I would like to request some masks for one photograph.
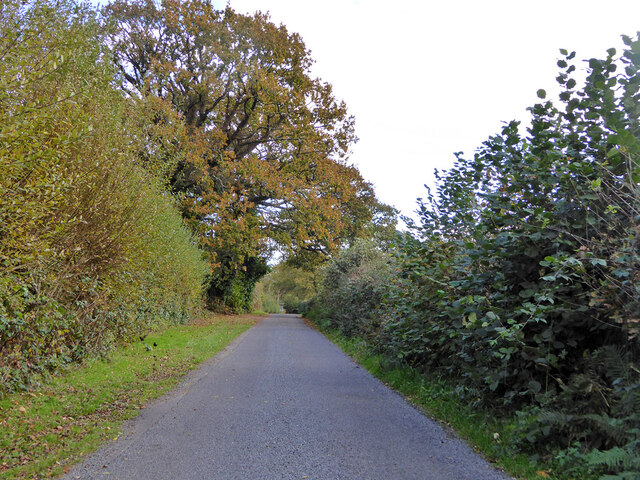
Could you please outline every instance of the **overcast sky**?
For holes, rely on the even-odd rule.
[[[366,179],[373,183],[380,199],[410,216],[416,207],[415,199],[424,195],[424,183],[433,185],[433,168],[446,169],[453,163],[453,152],[464,151],[469,157],[488,136],[498,132],[504,120],[527,119],[526,108],[537,101],[536,91],[540,88],[554,91],[560,47],[577,51],[577,58],[605,57],[607,48],[622,46],[620,34],[634,35],[640,28],[640,0],[535,0],[433,0],[230,0],[230,5],[238,12],[270,11],[273,23],[281,23],[301,35],[315,60],[314,74],[333,85],[336,96],[344,100],[356,119],[356,129],[360,140],[353,150],[352,160]]]

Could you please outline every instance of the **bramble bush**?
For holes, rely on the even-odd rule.
[[[127,99],[113,86],[116,73],[108,51],[104,48],[94,11],[71,2],[26,2],[9,0],[0,7],[0,57],[4,65],[0,72],[0,193],[0,367],[1,391],[27,388],[34,375],[106,350],[162,323],[180,321],[200,306],[207,267],[171,196],[164,189],[164,173],[141,161],[140,152],[164,152],[157,136],[139,127],[160,122],[161,107],[143,98]]]

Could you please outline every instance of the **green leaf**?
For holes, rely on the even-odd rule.
[[[529,381],[528,386],[529,390],[534,391],[532,392],[538,393],[542,390],[541,389],[542,386],[540,382],[534,380],[530,380],[532,381]]]
[[[541,99],[545,99],[546,97],[546,91],[543,89],[539,89],[537,92],[537,96]]]

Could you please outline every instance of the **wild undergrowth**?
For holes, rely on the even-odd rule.
[[[172,196],[165,191],[166,173],[141,153],[166,155],[162,135],[140,125],[168,123],[163,106],[145,98],[127,98],[113,85],[117,73],[101,40],[103,33],[91,8],[68,1],[25,2],[9,0],[0,7],[0,104],[0,211],[0,394],[27,388],[36,376],[91,355],[104,353],[117,343],[163,324],[179,322],[200,307],[203,281],[208,271],[202,255],[184,224]],[[170,159],[162,159],[165,170]]]
[[[460,153],[453,168],[438,174],[438,190],[419,203],[419,223],[400,236],[393,249],[370,242],[357,242],[330,262],[315,306],[332,327],[349,336],[363,336],[374,349],[417,369],[457,383],[478,399],[478,408],[491,408],[496,415],[517,419],[510,442],[521,452],[552,464],[555,477],[565,479],[607,478],[614,479],[640,478],[640,241],[640,40],[623,36],[626,46],[621,55],[611,48],[605,58],[588,60],[586,81],[581,88],[575,79],[575,53],[561,51],[558,80],[562,88],[558,103],[547,101],[545,91],[538,91],[541,102],[531,107],[531,125],[524,134],[516,121],[507,123],[499,134],[489,138],[470,160]]]

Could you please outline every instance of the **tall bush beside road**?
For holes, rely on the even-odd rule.
[[[474,400],[506,412],[517,412],[519,448],[552,457],[562,478],[598,478],[638,478],[640,470],[640,369],[637,362],[640,354],[640,252],[638,238],[640,227],[640,40],[624,37],[626,47],[621,57],[611,48],[604,59],[589,59],[585,84],[580,89],[575,78],[574,53],[561,51],[559,82],[563,90],[557,103],[546,100],[546,92],[539,90],[540,103],[530,108],[531,124],[525,135],[516,121],[507,123],[499,134],[490,137],[470,160],[459,154],[453,168],[439,175],[438,190],[419,203],[420,225],[399,240],[395,252],[399,274],[391,277],[381,276],[370,292],[384,291],[378,334],[372,335],[363,313],[341,308],[345,316],[337,322],[344,333],[367,336],[384,351],[430,373],[456,379]],[[362,275],[348,280],[346,298],[357,294]],[[324,285],[333,284],[329,273]],[[331,310],[339,302],[325,304]],[[331,319],[342,315],[330,312]]]
[[[385,297],[393,286],[393,280],[395,272],[392,258],[376,242],[365,240],[358,240],[350,247],[343,250],[329,262],[323,271],[323,279],[319,296],[315,303],[322,308],[325,319],[329,321],[330,326],[349,336],[358,335],[374,340],[379,333],[386,310]]]
[[[508,123],[499,134],[486,141],[471,161],[460,157],[453,169],[442,175],[436,196],[421,204],[420,240],[405,243],[401,249],[406,280],[420,294],[412,297],[415,314],[387,324],[387,332],[396,349],[412,354],[415,362],[457,374],[487,398],[500,399],[505,405],[524,409],[521,416],[523,447],[534,445],[536,449],[569,447],[591,456],[561,457],[564,462],[592,463],[589,470],[632,475],[637,470],[640,385],[638,370],[639,283],[640,173],[639,84],[640,42],[625,37],[627,48],[619,59],[612,48],[605,59],[590,59],[585,87],[578,89],[574,78],[573,53],[563,52],[558,80],[563,88],[558,106],[545,100],[546,92],[537,92],[542,102],[529,109],[533,118],[527,135],[522,135],[516,122]],[[404,340],[408,328],[419,326],[423,355]],[[429,298],[427,308],[419,306]]]
[[[0,7],[0,114],[4,120],[0,126],[0,326],[0,376],[4,390],[25,388],[36,373],[109,349],[116,341],[129,339],[163,321],[179,321],[200,304],[206,267],[170,196],[163,191],[161,173],[140,164],[138,153],[149,144],[150,138],[141,131],[136,116],[148,110],[143,98],[127,101],[113,86],[115,72],[108,53],[104,49],[93,11],[70,2],[25,2],[9,0]]]

